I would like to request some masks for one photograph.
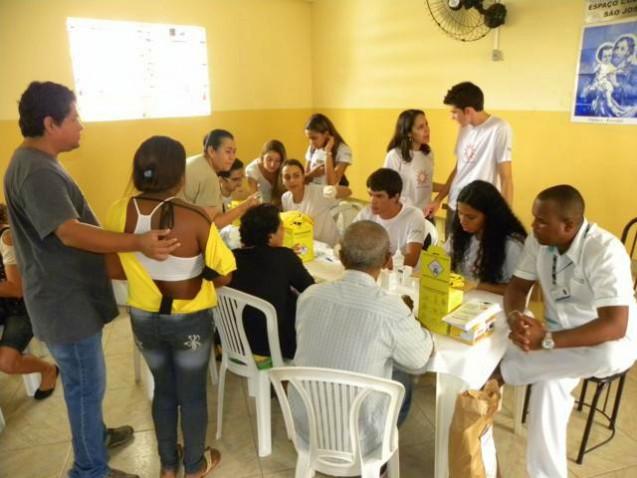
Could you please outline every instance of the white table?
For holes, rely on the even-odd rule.
[[[493,334],[472,346],[467,345],[445,336],[434,334],[435,353],[422,370],[410,370],[411,373],[420,374],[427,372],[436,372],[435,460],[435,478],[444,478],[448,477],[448,451],[449,431],[457,395],[469,389],[479,389],[484,385],[502,358],[508,345],[508,335],[509,329],[503,314],[501,312],[497,317]],[[340,263],[320,257],[304,265],[317,281],[336,280],[342,276],[344,269]],[[484,291],[470,291],[465,294],[465,298],[473,298],[495,302],[502,302],[502,296]]]

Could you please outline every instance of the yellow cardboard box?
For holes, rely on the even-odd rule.
[[[287,211],[280,214],[285,231],[284,242],[284,246],[292,249],[299,255],[303,262],[308,262],[314,259],[313,221],[311,217],[299,211]]]
[[[431,331],[443,335],[449,335],[449,325],[442,320],[444,316],[462,304],[463,297],[464,279],[459,275],[451,272],[451,260],[442,246],[430,246],[427,250],[422,252],[420,258],[421,276],[420,280],[418,320]]]

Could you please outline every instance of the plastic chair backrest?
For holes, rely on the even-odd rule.
[[[286,426],[291,433],[295,446],[298,450],[298,437],[296,433],[288,398],[291,388],[296,391],[302,400],[308,419],[309,441],[309,453],[311,463],[321,463],[323,471],[326,467],[336,474],[356,472],[361,469],[363,458],[361,454],[359,420],[363,403],[374,392],[389,397],[386,416],[382,434],[381,456],[388,460],[397,447],[397,421],[404,394],[404,386],[397,382],[368,375],[332,369],[309,367],[284,367],[271,369],[269,373],[281,405]],[[287,395],[283,388],[282,382],[288,382]]]
[[[434,223],[428,220],[425,220],[425,238],[423,248],[425,250],[431,245],[437,245],[439,240],[438,231]]]
[[[283,365],[278,334],[277,317],[275,309],[269,302],[254,296],[229,287],[223,287],[216,290],[218,302],[217,306],[213,310],[214,320],[220,335],[224,355],[228,360],[228,368],[234,372],[244,376],[250,376],[256,373],[257,369],[243,325],[243,311],[248,305],[262,312],[265,316],[268,340],[273,366],[277,367]]]
[[[622,233],[621,240],[626,248],[631,260],[631,271],[633,272],[634,280],[633,286],[635,291],[637,291],[637,272],[636,267],[637,257],[636,253],[637,249],[637,218],[634,218],[626,224]]]
[[[353,221],[357,214],[359,213],[363,206],[359,203],[347,201],[341,201],[338,205],[332,208],[330,212],[335,222],[336,222],[338,231],[342,235],[347,228]]]

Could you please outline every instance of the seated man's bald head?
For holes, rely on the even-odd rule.
[[[386,264],[389,254],[389,237],[386,230],[381,226],[374,222],[365,220],[353,223],[346,230],[341,243],[340,257],[342,262],[346,269],[350,269],[362,271],[368,271],[376,269],[380,269]]]

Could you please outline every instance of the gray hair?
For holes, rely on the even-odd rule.
[[[383,227],[376,223],[368,220],[364,220],[353,223],[346,229],[341,245],[340,257],[346,269],[351,269],[364,271],[368,270],[379,269],[385,264],[389,250],[389,237],[387,232]]]

